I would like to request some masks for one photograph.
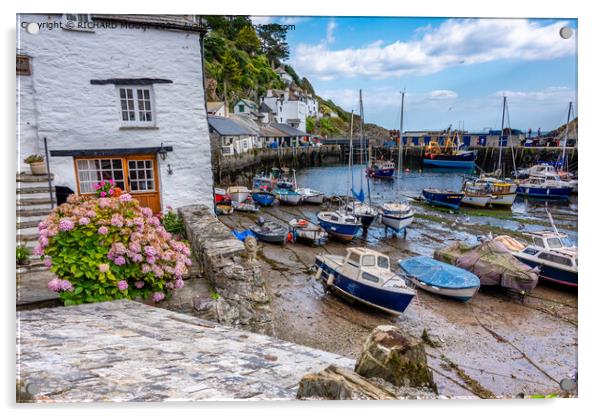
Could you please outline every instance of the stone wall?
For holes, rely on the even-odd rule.
[[[186,233],[191,245],[192,251],[199,263],[204,275],[209,281],[214,290],[220,297],[220,303],[218,319],[222,324],[231,325],[241,325],[251,330],[266,334],[273,334],[273,319],[268,292],[259,265],[247,261],[244,244],[233,236],[230,230],[215,217],[209,207],[198,205],[192,205],[179,208],[178,213],[182,218],[186,228]]]

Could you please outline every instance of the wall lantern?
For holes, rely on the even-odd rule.
[[[161,143],[161,146],[159,150],[158,151],[159,157],[160,155],[161,160],[165,161],[167,157],[167,150],[163,147],[163,143]]]

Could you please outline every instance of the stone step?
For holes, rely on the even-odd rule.
[[[22,228],[29,227],[33,227],[30,225],[34,225],[36,226],[36,228],[39,223],[40,222],[46,218],[46,215],[32,216],[21,216],[17,215],[17,229]],[[20,227],[18,226],[22,224],[27,224],[24,226]]]
[[[16,189],[16,193],[19,194],[44,194],[47,196],[49,195],[49,191],[50,189],[46,182],[45,186],[38,186],[38,185],[30,187],[17,187]],[[54,188],[52,191],[54,192]]]
[[[51,208],[51,200],[48,196],[41,198],[17,198],[17,206],[20,207],[43,208]]]
[[[22,233],[19,231],[16,236],[18,243],[37,241],[38,237],[38,233]]]
[[[48,270],[49,268],[44,265],[43,261],[42,261],[38,258],[36,259],[31,259],[29,264],[25,265],[17,265],[17,266],[16,270],[17,274],[23,274],[28,272],[41,271]]]
[[[19,218],[38,217],[44,217],[51,213],[51,209],[43,208],[20,208],[22,209],[17,209],[16,213]]]
[[[17,227],[18,234],[19,233],[25,235],[29,235],[33,234],[38,235],[38,233],[37,222],[35,226],[24,227],[20,228],[18,224]]]
[[[34,175],[26,173],[17,173],[16,177],[16,181],[19,183],[38,183],[38,182],[47,184],[48,180],[48,176],[46,175]],[[54,174],[50,174],[51,181],[52,180],[54,179]]]

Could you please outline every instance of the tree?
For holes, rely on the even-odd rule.
[[[254,29],[250,26],[244,26],[238,33],[236,40],[236,46],[249,54],[253,55],[260,49],[261,45],[260,41]]]
[[[261,50],[267,57],[272,64],[279,64],[281,60],[286,60],[289,56],[289,47],[286,41],[286,28],[278,24],[261,25],[258,30],[258,34],[261,44]]]
[[[228,105],[228,86],[236,87],[240,81],[242,74],[240,67],[236,58],[232,50],[228,49],[222,57],[222,71],[224,98],[227,107]]]
[[[300,84],[300,87],[307,93],[315,96],[315,92],[313,87],[309,81],[306,77],[303,77]]]

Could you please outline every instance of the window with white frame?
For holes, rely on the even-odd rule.
[[[86,31],[93,32],[94,28],[90,14],[63,14],[62,19],[62,28],[68,30],[82,31]]]
[[[134,86],[130,87],[118,87],[120,106],[120,111],[121,121],[123,126],[155,126],[155,119],[153,101],[152,86]]]
[[[79,192],[82,194],[90,194],[96,192],[95,185],[104,180],[113,179],[118,187],[125,191],[124,174],[124,169],[122,159],[102,159],[77,159],[77,171],[79,186]]]

